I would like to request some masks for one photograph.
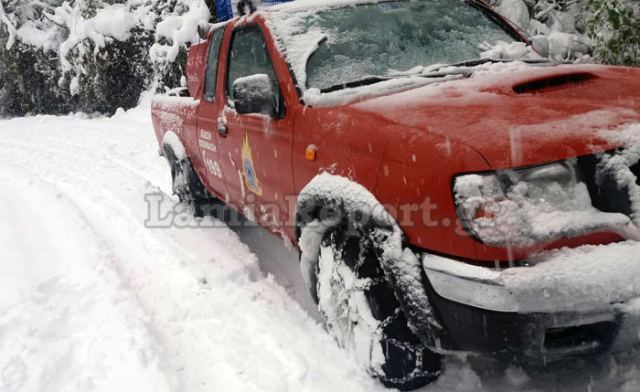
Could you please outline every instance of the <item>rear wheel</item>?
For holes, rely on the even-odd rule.
[[[189,204],[193,206],[195,215],[200,216],[204,215],[203,208],[206,204],[216,202],[215,198],[211,196],[202,183],[198,175],[193,168],[189,157],[178,158],[170,145],[164,145],[164,155],[168,162],[171,170],[172,180],[172,189],[174,194],[178,196],[180,202]]]
[[[382,253],[379,244],[389,234],[388,229],[376,227],[348,228],[346,221],[326,229],[321,242],[316,267],[316,292],[319,309],[325,320],[327,328],[339,345],[354,353],[358,360],[372,376],[379,378],[386,386],[407,390],[418,388],[437,378],[441,370],[441,357],[428,349],[415,335],[408,326],[408,321],[390,283],[381,266],[380,258]]]

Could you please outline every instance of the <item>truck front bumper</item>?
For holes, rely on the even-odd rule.
[[[627,242],[598,247],[592,246],[555,252],[529,260],[527,265],[499,270],[476,266],[440,256],[424,254],[422,258],[431,303],[446,331],[449,341],[445,345],[447,349],[487,354],[502,360],[525,362],[548,362],[574,355],[597,353],[628,347],[640,341],[640,242]]]

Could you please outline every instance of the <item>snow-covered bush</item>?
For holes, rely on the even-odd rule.
[[[490,0],[491,4],[495,6],[497,11],[506,17],[524,31],[535,38],[540,49],[551,58],[562,61],[568,60],[573,61],[591,61],[592,45],[587,33],[587,22],[590,16],[587,4],[588,0]]]
[[[582,61],[596,61],[610,64],[631,65],[640,65],[640,3],[636,0],[489,0],[499,12],[529,34],[535,37],[537,42],[549,56],[557,60]]]
[[[71,96],[66,90],[59,88],[58,81],[61,74],[58,68],[56,53],[47,54],[40,50],[35,50],[18,40],[9,51],[3,44],[0,48],[0,115],[17,115],[25,113],[58,113],[71,111]]]
[[[595,42],[595,55],[598,60],[605,63],[640,66],[640,3],[636,1],[612,0],[589,0],[590,6],[594,13],[589,22],[589,32]]]
[[[27,113],[64,113],[72,110],[112,113],[119,107],[132,107],[143,90],[159,86],[175,87],[179,84],[181,73],[180,63],[184,63],[187,43],[198,41],[197,26],[208,22],[210,14],[203,0],[0,0],[0,114],[17,115]]]

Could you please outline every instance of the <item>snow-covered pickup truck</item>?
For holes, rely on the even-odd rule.
[[[176,195],[200,209],[219,199],[298,247],[302,273],[331,334],[386,385],[409,389],[433,380],[441,372],[441,357],[458,350],[513,361],[551,361],[577,355],[603,352],[633,345],[640,337],[640,186],[640,70],[594,65],[558,65],[539,58],[519,31],[480,1],[446,0],[412,1],[299,1],[264,9],[212,27],[206,40],[190,48],[187,67],[189,98],[158,97],[153,104],[152,117],[159,144],[171,167]]]

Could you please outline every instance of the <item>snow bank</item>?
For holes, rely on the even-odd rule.
[[[0,252],[2,258],[0,280],[0,391],[113,391],[126,389],[144,392],[168,392],[175,389],[172,377],[163,372],[163,351],[150,328],[151,318],[140,305],[134,293],[127,289],[129,283],[112,267],[115,257],[108,243],[87,220],[68,193],[58,183],[34,174],[28,165],[15,165],[4,161],[0,167],[0,180],[4,185],[4,196],[0,196]]]

